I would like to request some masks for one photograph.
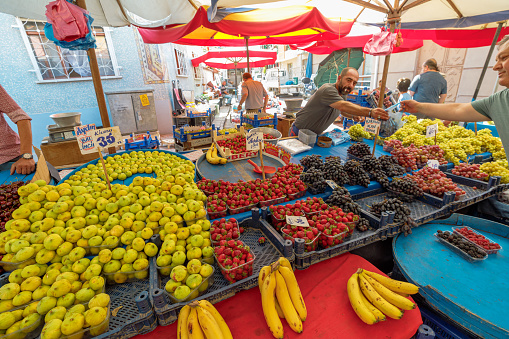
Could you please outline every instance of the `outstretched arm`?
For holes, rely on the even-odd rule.
[[[381,108],[376,108],[372,109],[363,107],[344,100],[340,100],[330,105],[332,107],[348,114],[355,116],[369,117],[370,112],[371,110],[371,117],[375,119],[384,120],[388,120],[389,117],[387,112]]]
[[[477,112],[470,103],[454,103],[444,104],[420,103],[414,100],[406,100],[401,102],[400,110],[409,113],[419,113],[427,115],[427,116],[444,120],[469,122],[488,121],[491,119]]]

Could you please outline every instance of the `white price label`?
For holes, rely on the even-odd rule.
[[[427,165],[429,167],[435,169],[439,169],[439,161],[437,160],[428,160]]]
[[[329,186],[330,187],[334,190],[335,189],[338,187],[339,187],[334,181],[330,180],[326,180],[326,182]]]
[[[366,118],[365,120],[364,131],[375,134],[377,134],[380,126],[381,124],[382,123],[378,120],[370,118]]]
[[[287,224],[304,227],[309,227],[309,224],[306,217],[302,216],[288,216],[287,214],[286,219]]]
[[[438,131],[438,124],[433,124],[435,125],[431,125],[427,126],[426,131],[426,137],[434,137]]]
[[[259,150],[259,143],[262,142],[262,148],[263,146],[263,133],[261,132],[249,132],[246,136],[246,150]]]
[[[105,148],[123,145],[123,139],[121,135],[120,130],[118,126],[114,126],[114,127],[92,130],[88,132],[93,138],[96,147]]]
[[[94,124],[86,124],[88,125],[83,125],[74,127],[74,129],[76,137],[84,135],[87,135],[87,132],[91,130],[95,130],[96,129],[96,125]]]
[[[81,153],[84,154],[96,153],[98,151],[93,138],[91,135],[85,134],[86,135],[81,135],[76,137]]]

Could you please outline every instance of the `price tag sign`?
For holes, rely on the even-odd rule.
[[[326,182],[329,186],[330,187],[334,190],[335,189],[338,187],[339,187],[334,181],[330,180],[326,180]]]
[[[259,132],[249,132],[246,136],[246,150],[259,150],[259,144],[261,141],[263,145],[263,133]]]
[[[370,118],[366,118],[365,120],[364,131],[375,134],[377,134],[378,131],[381,124],[382,123],[378,120]]]
[[[74,127],[74,129],[76,137],[84,135],[86,135],[88,131],[97,129],[95,124],[86,124],[88,125],[83,125]]]
[[[306,217],[302,216],[288,216],[287,214],[286,219],[287,224],[304,227],[309,227],[309,224]]]
[[[123,139],[121,135],[120,130],[118,126],[112,127],[92,130],[88,132],[92,137],[95,144],[95,147],[104,148],[119,146],[123,144]]]
[[[437,160],[428,160],[427,165],[427,166],[432,168],[435,169],[439,169],[439,161]]]
[[[431,125],[427,126],[426,131],[426,136],[427,138],[432,137],[434,137],[437,132],[438,134],[438,124],[433,124],[435,125]]]
[[[86,134],[84,135],[79,135],[76,136],[79,147],[82,154],[98,153],[97,152],[97,148],[94,141],[93,137],[90,135]]]
[[[150,105],[150,104],[147,94],[142,94],[141,96],[140,94],[140,99],[142,106],[146,106]]]

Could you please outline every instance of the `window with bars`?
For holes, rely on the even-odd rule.
[[[186,63],[185,53],[182,51],[176,48],[174,48],[175,54],[175,59],[177,67],[177,75],[180,76],[187,76],[188,74]]]
[[[45,36],[44,29],[45,22],[26,19],[18,19],[18,23],[22,32],[25,36],[24,38],[28,52],[31,53],[31,58],[40,81],[58,81],[81,80],[91,79],[91,73],[87,53],[86,51],[78,50],[71,50],[57,46]],[[118,76],[118,72],[115,58],[108,45],[109,39],[109,34],[101,27],[93,27],[93,34],[96,39],[96,55],[100,73],[102,78],[106,78]]]

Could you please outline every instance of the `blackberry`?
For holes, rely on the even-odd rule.
[[[366,155],[370,155],[371,154],[371,150],[369,146],[367,144],[363,143],[356,143],[352,145],[347,149],[347,153],[357,157],[361,158]]]

